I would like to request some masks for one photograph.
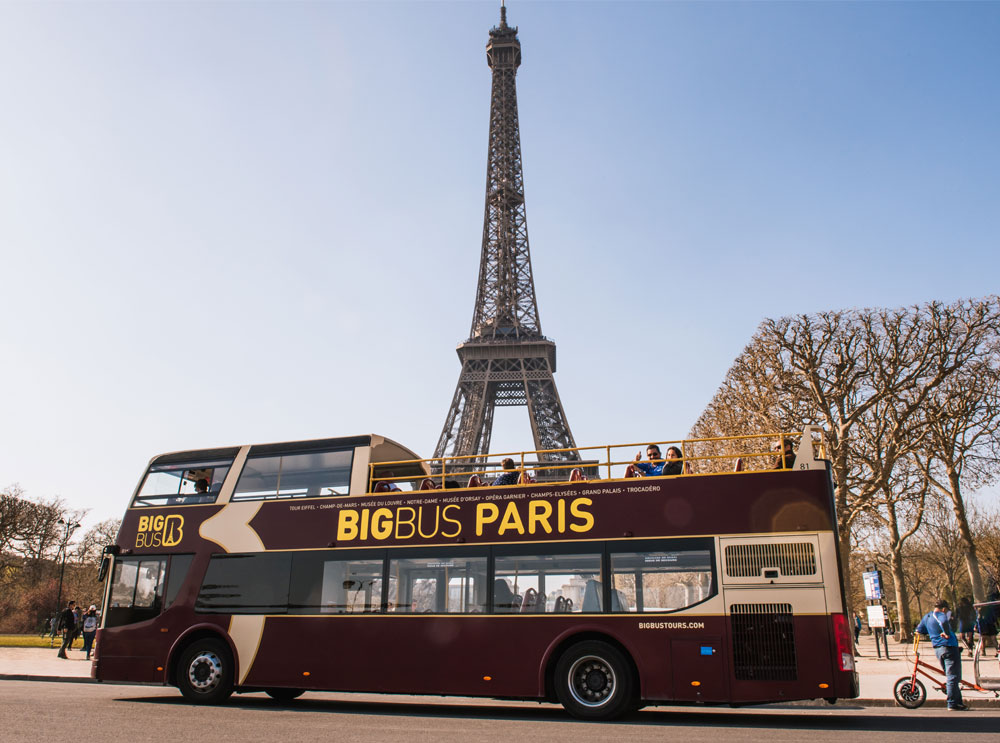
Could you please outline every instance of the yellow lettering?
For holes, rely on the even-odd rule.
[[[523,523],[514,502],[509,502],[498,530],[498,534],[501,535],[506,531],[510,529],[516,529],[519,534],[523,535],[525,531]]]
[[[162,514],[157,514],[152,518],[152,522],[151,526],[153,531],[162,531],[164,523],[164,518]]]
[[[371,520],[371,533],[374,538],[379,540],[388,538],[392,533],[393,528],[392,521],[392,512],[387,508],[379,508],[373,514]],[[383,524],[383,519],[388,519],[388,521]]]
[[[138,532],[146,531],[149,527],[150,516],[140,516],[138,524]]]
[[[442,532],[440,536],[448,538],[457,536],[461,531],[461,524],[457,519],[449,518],[448,515],[448,509],[461,509],[457,504],[450,504],[445,506],[442,512],[442,519],[447,522],[455,524],[455,531],[451,533]]]
[[[560,534],[565,533],[566,529],[566,499],[560,499],[557,503],[557,529]]]
[[[368,540],[368,533],[370,513],[369,509],[363,509],[361,512],[361,517],[360,536],[361,540]]]
[[[416,511],[411,507],[404,506],[397,509],[396,514],[395,539],[408,539],[413,537],[416,532],[414,524],[416,516]],[[406,524],[410,529],[409,534],[403,535],[400,534],[400,527]],[[408,519],[403,520],[402,515],[403,511],[408,511],[410,515]]]
[[[435,505],[435,519],[434,530],[428,534],[424,534],[422,528],[422,516],[425,510],[425,509],[422,505],[419,509],[417,526],[419,535],[424,538],[432,538],[437,532],[440,516],[440,507]]]
[[[581,524],[570,524],[570,530],[580,533],[589,531],[594,525],[594,517],[587,511],[582,509],[586,506],[592,505],[592,500],[588,498],[577,498],[572,501],[570,505],[570,511],[572,515],[582,520]]]
[[[476,536],[483,536],[483,525],[495,522],[499,515],[499,509],[494,503],[478,503],[476,509]]]
[[[546,533],[553,533],[549,520],[552,513],[552,505],[546,501],[540,501],[534,500],[529,502],[528,508],[529,512],[529,521],[528,530],[530,534],[536,534],[536,527],[540,524]]]
[[[338,522],[337,541],[349,541],[357,538],[358,534],[358,523],[359,515],[357,511],[352,509],[342,509],[340,513]]]

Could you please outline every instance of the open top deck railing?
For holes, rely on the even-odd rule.
[[[776,470],[825,468],[827,445],[822,428],[807,425],[803,431],[645,442],[598,446],[440,457],[417,460],[382,461],[370,464],[369,492],[477,487],[488,485],[495,487],[586,480],[615,480],[636,477],[693,477],[728,473],[745,474]],[[393,469],[411,468],[415,463],[433,474],[421,478],[395,476]],[[637,449],[643,463],[663,466],[670,474],[646,475],[639,471],[635,453]],[[493,481],[505,472],[516,473],[516,483],[493,486]],[[648,459],[645,452],[649,446],[657,446],[663,458]],[[507,459],[512,459],[516,468],[505,470],[502,463]],[[668,456],[671,449],[679,450],[680,456]]]

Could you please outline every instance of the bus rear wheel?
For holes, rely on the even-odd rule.
[[[281,703],[288,703],[302,695],[305,691],[301,689],[285,688],[270,688],[265,690],[265,693],[275,701]]]
[[[557,697],[569,713],[578,718],[593,720],[608,720],[617,718],[629,711],[636,702],[634,698],[635,679],[630,664],[620,651],[607,643],[596,641],[585,641],[572,646],[560,657],[555,670],[555,689]]]
[[[204,639],[195,641],[181,654],[177,671],[177,684],[182,694],[188,701],[198,704],[220,704],[230,697],[233,690],[234,664],[228,647],[220,640]]]

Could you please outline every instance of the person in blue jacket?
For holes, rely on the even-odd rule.
[[[916,629],[918,633],[929,636],[936,655],[946,676],[946,687],[948,710],[963,711],[970,708],[963,702],[960,685],[961,675],[961,653],[957,636],[951,625],[951,615],[948,602],[943,598],[937,600],[933,611],[927,613],[921,620]]]

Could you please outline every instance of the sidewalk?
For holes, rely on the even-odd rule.
[[[860,679],[860,698],[854,702],[868,706],[894,706],[893,689],[898,678],[912,673],[913,659],[911,643],[899,644],[890,638],[888,642],[889,661],[885,659],[885,647],[882,648],[882,660],[878,657],[874,636],[862,634],[859,641],[855,660]],[[963,695],[965,702],[975,707],[1000,709],[1000,700],[991,695],[965,691]],[[946,707],[945,694],[935,689],[929,679],[918,676],[927,690],[927,700],[923,707]],[[981,671],[991,676],[1000,676],[1000,667],[994,655],[996,651],[990,648],[990,658],[980,661]],[[963,649],[962,679],[974,683],[974,669],[972,659]],[[920,647],[921,659],[931,665],[940,667],[929,642],[922,642]]]
[[[0,647],[0,680],[34,680],[41,681],[94,682],[90,677],[91,665],[80,650],[68,650],[68,660],[57,658],[58,648],[18,648]],[[860,697],[856,700],[845,700],[840,703],[875,707],[882,706],[894,706],[893,687],[899,678],[910,673],[913,664],[906,661],[908,647],[889,640],[890,661],[877,658],[874,640],[871,636],[862,635],[859,643],[856,664],[860,677]],[[965,693],[965,701],[977,708],[1000,709],[1000,700],[977,693]],[[927,679],[923,679],[928,695],[925,707],[945,707],[945,695],[933,688]],[[992,675],[1000,676],[1000,668],[991,651],[991,657],[980,666]],[[975,678],[971,658],[963,657],[963,679],[971,681]],[[928,644],[921,644],[921,658],[936,667],[937,662]]]

